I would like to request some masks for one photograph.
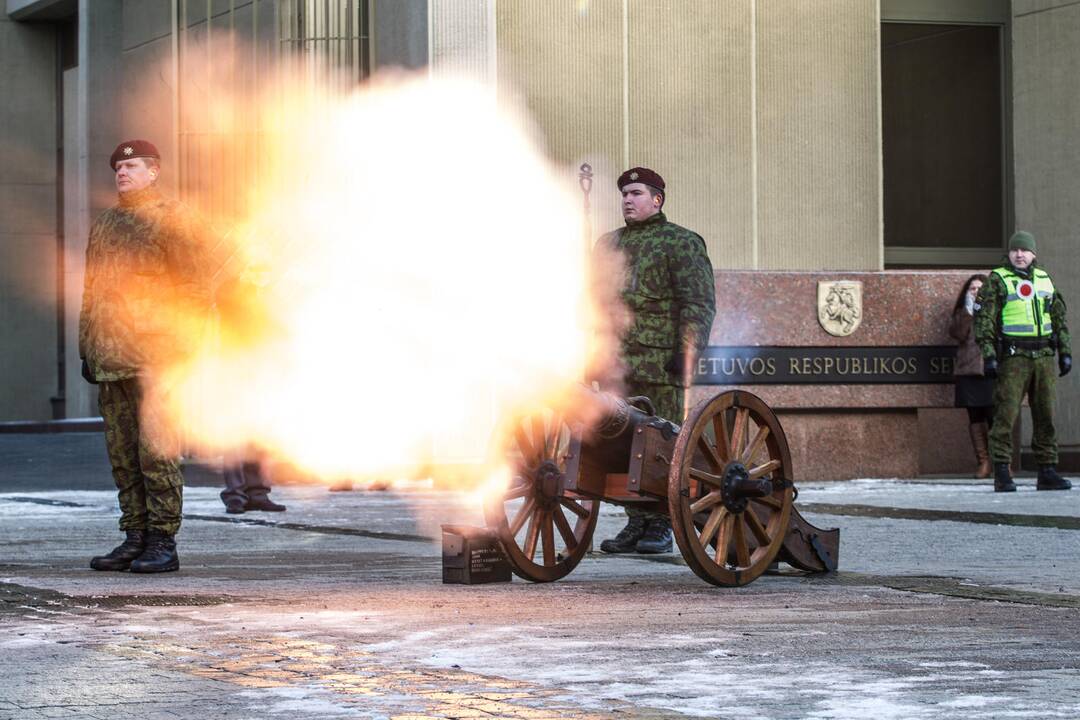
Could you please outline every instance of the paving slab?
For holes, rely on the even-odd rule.
[[[841,528],[840,573],[811,577],[787,569],[738,589],[715,588],[697,579],[678,556],[587,556],[567,579],[549,584],[442,585],[439,524],[482,522],[476,498],[468,494],[424,489],[394,492],[330,492],[324,487],[286,486],[273,490],[288,512],[225,515],[215,487],[186,488],[181,572],[155,576],[92,572],[87,559],[117,542],[115,495],[107,487],[57,478],[55,468],[77,463],[81,445],[75,441],[62,461],[41,460],[37,488],[20,462],[17,483],[6,480],[12,459],[38,453],[0,445],[0,718],[423,718],[1071,718],[1080,717],[1080,533],[1072,524],[1080,494],[1024,492],[997,497],[984,482],[896,480],[806,484],[798,499],[812,523]],[[596,538],[616,533],[624,518],[620,509],[603,507]],[[1044,527],[1025,524],[1024,516],[1050,519]]]

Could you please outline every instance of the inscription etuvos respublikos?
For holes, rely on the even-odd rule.
[[[951,383],[955,350],[953,346],[874,347],[714,347],[705,348],[696,365],[694,383],[702,385],[775,384],[810,384]]]

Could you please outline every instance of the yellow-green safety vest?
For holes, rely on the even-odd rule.
[[[992,271],[1003,280],[1008,291],[1005,304],[1002,308],[1002,334],[1009,337],[1042,338],[1053,334],[1053,323],[1049,310],[1054,296],[1054,286],[1048,274],[1036,267],[1029,282],[1007,268],[997,268]]]

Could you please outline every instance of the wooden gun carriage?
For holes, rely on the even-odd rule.
[[[590,549],[602,501],[669,514],[676,543],[688,566],[703,580],[719,586],[742,586],[754,580],[779,559],[807,572],[829,572],[838,567],[839,529],[823,530],[810,525],[793,506],[797,492],[792,481],[792,463],[784,432],[774,413],[758,396],[739,390],[723,392],[695,406],[682,427],[656,416],[647,398],[624,398],[582,387],[567,416],[548,410],[514,421],[500,446],[512,468],[510,485],[485,500],[485,521],[498,538],[515,574],[535,582],[553,581],[568,575]]]

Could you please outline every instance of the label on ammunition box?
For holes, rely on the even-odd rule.
[[[470,557],[470,569],[472,573],[482,572],[493,572],[497,570],[497,564],[505,562],[501,550],[497,547],[490,547],[471,548]]]

